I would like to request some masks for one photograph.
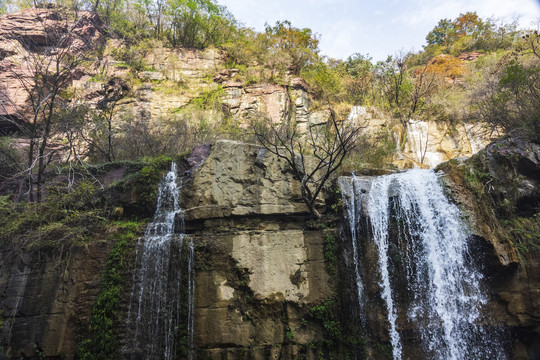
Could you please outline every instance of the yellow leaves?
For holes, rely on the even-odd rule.
[[[445,54],[441,54],[431,59],[428,63],[426,67],[425,72],[433,74],[448,79],[455,80],[467,74],[468,72],[465,62],[456,57],[449,55]],[[420,69],[416,72],[423,70]]]

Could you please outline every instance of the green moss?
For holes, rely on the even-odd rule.
[[[152,216],[155,210],[155,205],[157,201],[158,185],[163,176],[169,168],[172,160],[171,158],[165,156],[161,156],[156,158],[143,158],[141,161],[144,166],[137,171],[127,176],[122,180],[114,184],[111,192],[130,192],[132,201],[129,203],[132,208],[131,213],[136,215],[141,218]]]
[[[308,317],[312,320],[319,322],[323,327],[322,341],[318,342],[312,342],[308,344],[310,349],[319,349],[319,354],[320,358],[331,359],[339,359],[354,358],[355,349],[359,348],[361,352],[365,354],[365,343],[363,338],[358,332],[354,335],[349,335],[343,330],[343,326],[336,315],[340,313],[337,299],[330,299],[323,303],[312,307],[308,313]]]
[[[221,102],[224,95],[224,90],[219,86],[217,89],[204,92],[190,101],[190,104],[199,109],[204,109],[208,110],[215,109],[221,106]]]
[[[127,222],[114,222],[110,229],[113,233],[108,240],[114,242],[113,248],[109,254],[105,270],[101,279],[101,288],[96,300],[89,326],[87,338],[80,342],[77,353],[80,360],[108,360],[119,359],[118,348],[118,323],[121,317],[122,294],[124,293],[124,278],[130,264],[135,240],[140,236],[144,224],[140,222],[129,221]]]
[[[328,274],[332,277],[336,277],[337,273],[337,264],[338,248],[336,240],[336,230],[329,230],[325,232],[323,243],[324,255],[325,264],[325,268]]]
[[[65,187],[57,185],[47,187],[48,197],[44,203],[12,204],[5,198],[0,206],[0,213],[4,216],[0,216],[0,240],[9,246],[22,247],[27,249],[38,248],[54,248],[65,245],[69,246],[88,242],[93,238],[92,234],[101,233],[106,222],[102,210],[98,205],[99,199],[97,186],[89,181],[83,181],[78,185],[65,194]]]

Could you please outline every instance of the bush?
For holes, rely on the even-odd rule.
[[[2,136],[0,139],[0,179],[10,178],[20,171],[22,170],[22,159],[15,146],[15,143],[13,139],[9,137]]]

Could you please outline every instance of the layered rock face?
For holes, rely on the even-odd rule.
[[[320,342],[323,331],[319,325],[308,317],[309,308],[330,298],[333,292],[325,268],[323,253],[323,231],[306,228],[307,208],[301,201],[298,184],[284,164],[258,147],[229,141],[220,141],[213,145],[208,157],[200,167],[193,171],[192,177],[184,181],[181,203],[185,211],[186,229],[193,234],[196,246],[195,345],[199,357],[213,359],[247,358],[260,359],[294,359],[301,355],[314,359],[315,351],[308,349],[307,344]]]
[[[59,251],[29,251],[6,247],[0,252],[3,260],[0,275],[1,303],[4,321],[2,331],[3,354],[8,358],[15,359],[38,358],[39,353],[49,356],[60,356],[71,360],[75,354],[82,324],[88,322],[100,285],[100,280],[111,244],[97,241],[86,247],[78,247]]]
[[[286,165],[257,146],[228,141],[219,141],[210,147],[197,148],[182,169],[192,168],[183,177],[181,203],[186,232],[194,239],[195,249],[194,347],[198,359],[273,359],[318,358],[328,325],[315,318],[312,310],[332,299],[337,299],[353,312],[333,315],[353,322],[355,289],[336,289],[336,280],[327,273],[325,238],[335,229],[321,230],[309,220],[308,209],[301,200],[298,183]],[[482,265],[487,281],[490,301],[485,308],[495,323],[503,324],[512,344],[514,359],[533,359],[536,353],[534,346],[538,341],[538,254],[534,247],[524,258],[515,251],[517,245],[497,230],[498,220],[474,204],[478,196],[466,181],[464,169],[489,172],[494,179],[485,187],[494,199],[512,183],[516,184],[516,193],[507,194],[499,201],[509,200],[521,219],[533,218],[538,211],[538,144],[527,142],[523,137],[513,136],[479,154],[486,161],[474,164],[456,161],[441,168],[447,173],[448,190],[472,221],[473,245],[471,250]],[[4,350],[9,358],[37,357],[39,353],[72,359],[86,326],[100,287],[100,278],[112,244],[97,240],[84,247],[74,247],[59,253],[41,249],[1,254],[5,260],[0,275],[4,316],[3,338]],[[384,344],[388,342],[384,307],[381,302],[373,301],[367,305],[367,344],[373,358],[385,358]],[[339,278],[354,280],[350,245],[343,245],[346,255],[338,262]],[[414,349],[415,331],[400,323],[404,349]],[[377,266],[376,248],[365,243],[365,268],[372,269]],[[365,284],[365,293],[378,295],[378,281],[374,278]],[[123,344],[124,309],[124,305],[117,324],[119,343]],[[132,284],[126,282],[122,299],[127,301]],[[367,189],[370,180],[367,176],[364,180]]]
[[[189,114],[183,118],[196,128],[203,122],[212,127],[219,127],[228,116],[241,127],[248,128],[253,121],[265,119],[275,125],[294,121],[300,134],[307,132],[310,126],[326,125],[332,110],[313,101],[309,86],[303,79],[286,74],[279,83],[254,83],[245,80],[238,69],[225,68],[225,55],[221,50],[169,49],[156,44],[138,54],[147,69],[135,70],[120,60],[127,45],[118,40],[109,39],[102,59],[96,62],[94,68],[77,69],[70,84],[74,93],[91,107],[98,106],[111,86],[101,80],[104,75],[113,81],[121,80],[126,88],[114,114],[115,127],[122,128],[126,118],[134,118],[137,127],[147,128],[150,133],[158,133],[171,124],[194,99],[217,95],[219,110],[198,109],[199,114]],[[7,119],[19,119],[29,115],[23,111],[28,95],[24,90],[21,81],[31,85],[32,69],[23,65],[31,51],[42,56],[46,47],[54,47],[58,37],[65,35],[68,25],[72,27],[69,45],[71,52],[79,52],[89,45],[96,46],[104,43],[104,27],[95,13],[80,11],[74,19],[66,21],[66,15],[55,9],[27,9],[20,13],[0,16],[0,79],[4,86],[0,91],[0,116],[7,116],[0,124],[0,132],[17,132],[17,127]],[[366,136],[386,134],[395,144],[394,165],[399,168],[433,167],[444,161],[461,156],[470,156],[488,143],[490,139],[479,124],[454,125],[443,122],[411,120],[400,123],[381,114],[375,109],[357,106],[352,108],[348,120],[363,126]]]
[[[87,11],[81,11],[75,14],[64,14],[61,9],[30,8],[17,13],[0,16],[0,85],[0,117],[10,118],[21,121],[23,117],[28,115],[25,108],[29,95],[28,91],[33,85],[33,77],[37,76],[39,72],[52,71],[46,67],[54,67],[54,54],[48,59],[44,56],[45,50],[52,54],[59,51],[65,51],[74,55],[94,49],[104,42],[104,27],[97,14]],[[0,130],[16,130],[11,123],[4,121],[0,123]],[[76,75],[80,76],[86,71],[81,68]]]

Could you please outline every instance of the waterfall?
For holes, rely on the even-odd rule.
[[[341,190],[342,202],[348,205],[344,209],[346,218],[349,224],[351,239],[351,243],[353,251],[353,258],[357,295],[357,299],[360,310],[363,308],[363,289],[362,280],[359,267],[358,244],[357,228],[355,225],[360,221],[362,209],[362,198],[359,196],[355,196],[356,193],[362,191],[358,185],[358,181],[348,181],[344,178],[340,178],[339,183]],[[353,174],[353,179],[357,179],[356,178]]]
[[[482,139],[482,137],[477,133],[480,132],[476,129],[474,128],[478,126],[478,124],[471,124],[465,123],[464,125],[466,134],[468,138],[471,149],[471,151],[473,155],[479,152],[484,146]]]
[[[351,122],[357,121],[360,116],[364,116],[367,114],[367,110],[366,107],[362,106],[353,106],[351,109],[351,111],[348,116],[347,121],[353,121]]]
[[[420,164],[428,165],[432,169],[443,161],[443,155],[437,151],[431,143],[429,128],[429,123],[424,121],[416,121],[411,118],[407,124],[407,136],[410,149],[413,153],[413,159]]]
[[[125,351],[132,359],[143,359],[147,360],[160,359],[177,359],[179,350],[183,316],[187,317],[186,351],[189,359],[192,359],[193,335],[193,296],[194,292],[193,265],[193,240],[183,233],[184,229],[183,213],[179,205],[179,193],[182,186],[178,184],[176,164],[172,163],[171,168],[159,185],[156,211],[152,221],[147,227],[144,237],[140,239],[137,246],[133,285],[129,304],[127,329],[133,333],[128,339]],[[187,246],[187,255],[188,271],[183,273],[182,268],[183,250]],[[187,300],[187,311],[182,305],[182,300]],[[183,285],[183,281],[187,281],[187,296]],[[178,217],[180,229],[174,229]],[[188,238],[188,244],[183,243]]]
[[[364,223],[369,227],[362,232],[369,235],[373,242],[376,249],[378,270],[377,274],[381,297],[385,306],[393,359],[416,358],[454,360],[471,358],[480,359],[504,359],[503,351],[497,343],[495,334],[487,334],[482,326],[481,309],[488,299],[481,290],[482,274],[474,267],[469,248],[470,235],[463,223],[457,206],[447,200],[435,173],[430,170],[411,170],[407,172],[378,177],[372,180],[369,191],[356,191],[360,180],[355,177],[340,180],[345,214],[351,233],[356,237]],[[421,354],[407,354],[400,334],[411,329],[418,335],[422,345]],[[360,222],[357,216],[350,216],[362,201],[366,206],[367,221]],[[362,254],[358,254],[359,258],[354,261],[361,264]]]

